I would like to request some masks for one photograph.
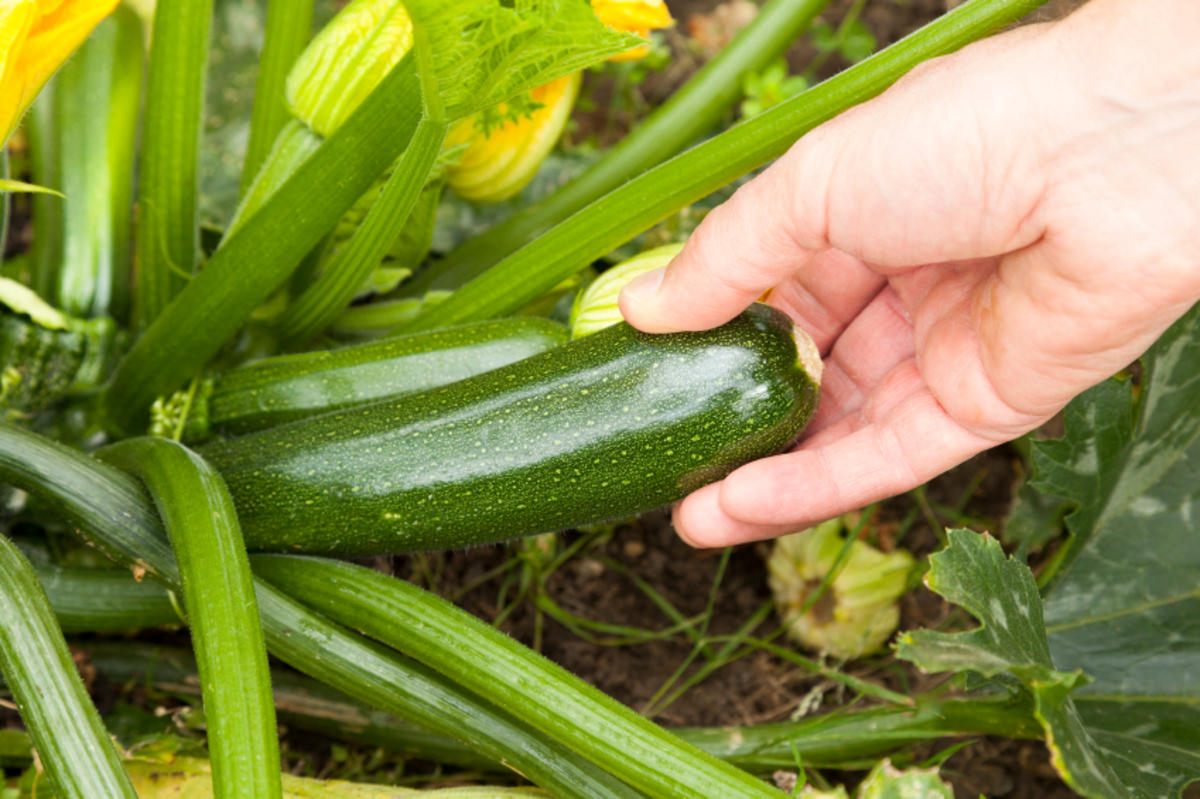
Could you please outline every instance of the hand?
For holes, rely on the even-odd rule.
[[[796,450],[752,463],[683,500],[673,516],[679,535],[696,546],[719,546],[780,535],[915,487],[975,454],[1040,426],[1077,394],[1131,363],[1200,297],[1200,47],[1200,5],[1191,0],[1095,0],[1062,22],[1022,28],[925,64],[881,96],[813,131],[706,219],[666,271],[644,276],[625,290],[620,308],[632,325],[649,332],[704,329],[726,322],[763,293],[813,336],[826,361],[820,408]]]

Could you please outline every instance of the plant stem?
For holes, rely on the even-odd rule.
[[[938,698],[918,699],[913,708],[876,707],[863,710],[837,711],[805,719],[748,726],[683,728],[674,730],[680,737],[711,754],[753,773],[768,774],[778,769],[794,768],[797,753],[806,765],[824,768],[847,767],[851,764],[865,764],[882,755],[922,741],[976,735],[997,735],[1035,741],[1044,735],[1029,703],[997,698]],[[460,743],[421,732],[384,713],[374,711],[313,680],[279,670],[272,678],[280,718],[288,725],[329,736],[333,739],[478,769],[501,770],[501,765],[481,759]],[[148,686],[175,696],[194,697],[199,693],[195,665],[188,652],[146,645],[100,644],[86,646],[87,659],[107,680],[124,683],[134,679],[145,680]]]
[[[741,96],[743,79],[778,58],[809,25],[815,16],[828,5],[829,0],[771,0],[763,5],[752,23],[738,33],[721,52],[690,77],[684,85],[582,175],[548,197],[520,211],[498,225],[460,245],[442,261],[430,268],[429,276],[419,280],[419,288],[455,289],[538,235],[616,187],[675,154],[714,127]]]
[[[57,277],[62,261],[63,219],[63,198],[51,194],[37,193],[32,196],[33,220],[34,233],[30,250],[31,288],[41,297],[52,304],[56,303]],[[25,119],[29,150],[32,181],[39,186],[56,189],[61,185],[61,173],[58,152],[58,138],[54,99],[56,82],[51,80],[35,101]]]
[[[447,123],[426,118],[419,123],[404,154],[397,163],[378,198],[354,234],[324,267],[320,275],[289,307],[279,322],[280,339],[286,342],[303,342],[322,331],[344,311],[360,288],[383,259],[392,243],[403,229],[439,155],[447,129]]]
[[[250,131],[241,179],[240,193],[245,193],[272,146],[279,132],[290,118],[285,99],[285,87],[288,74],[296,59],[308,43],[311,33],[314,3],[310,0],[268,0],[263,47],[260,59],[250,124]]]
[[[154,15],[152,41],[148,70],[139,181],[139,220],[136,243],[138,269],[135,302],[135,320],[140,329],[150,325],[183,287],[196,268],[198,247],[197,176],[213,0],[173,0],[159,4]]]
[[[0,667],[39,755],[39,759],[53,783],[57,794],[64,799],[94,799],[98,797],[138,799],[122,767],[119,755],[86,691],[42,589],[28,561],[6,536],[0,536],[0,655]]]
[[[123,320],[129,309],[134,164],[144,62],[142,25],[135,12],[126,7],[118,7],[111,17],[100,23],[78,53],[65,64],[56,78],[53,107],[60,188],[69,198],[63,202],[62,259],[57,271],[55,292],[45,298],[69,314],[85,317],[107,315]]]
[[[580,268],[677,211],[740,176],[782,154],[800,136],[846,109],[878,94],[922,61],[953,51],[1017,19],[1047,0],[975,0],[964,4],[898,42],[815,87],[675,157],[605,195],[458,289],[452,296],[405,326],[405,330],[418,330],[507,314],[540,296]]]
[[[215,799],[276,799],[282,795],[278,741],[266,652],[248,561],[231,497],[219,475],[197,455],[179,443],[162,438],[140,438],[119,442],[103,450],[103,459],[132,473],[145,483],[166,526],[179,566],[185,606],[201,678]]]
[[[345,629],[312,612],[257,578],[255,586],[268,651],[291,666],[344,692],[356,700],[414,722],[424,728],[468,743],[483,756],[504,764],[563,799],[633,799],[639,795],[570,750],[426,668]],[[148,574],[176,592],[181,590],[180,572],[152,505],[135,479],[115,468],[15,425],[0,422],[0,480],[37,496],[98,549],[139,576]]]
[[[65,632],[113,632],[182,624],[183,620],[169,592],[155,581],[137,581],[124,569],[89,569],[52,566],[35,566],[38,580],[43,585],[59,624]]]
[[[404,151],[421,115],[419,88],[411,56],[406,56],[329,139],[218,249],[215,255],[131,348],[113,376],[105,397],[110,422],[120,430],[137,431],[145,427],[148,409],[155,397],[170,393],[199,372],[264,300],[283,284],[302,259],[373,182]]]
[[[650,796],[666,799],[778,796],[778,792],[766,784],[701,752],[475,617],[439,597],[403,581],[351,564],[327,559],[260,554],[251,561],[257,574],[326,614],[412,656],[469,689],[489,695],[498,705]]]

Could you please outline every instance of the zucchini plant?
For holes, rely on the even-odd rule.
[[[984,624],[970,633],[904,632],[896,653],[921,669],[962,675],[923,693],[900,691],[881,669],[858,674],[745,634],[726,642],[669,608],[673,628],[692,639],[700,673],[752,651],[770,652],[869,706],[734,728],[663,728],[450,602],[412,583],[328,557],[439,551],[594,525],[656,509],[794,441],[818,404],[821,361],[808,335],[762,304],[716,330],[651,337],[621,323],[613,302],[621,281],[671,258],[679,243],[650,251],[586,284],[646,231],[765,164],[818,124],[882,91],[914,67],[1017,21],[1044,0],[971,0],[833,77],[722,131],[750,76],[769,69],[825,8],[828,0],[770,0],[728,46],[607,152],[576,152],[589,166],[560,187],[550,160],[592,66],[645,53],[647,32],[674,23],[662,0],[271,0],[267,2],[89,0],[20,0],[0,5],[0,128],[8,136],[51,73],[97,28],[25,119],[30,169],[1,184],[5,191],[47,188],[31,206],[32,243],[0,276],[0,481],[5,485],[0,564],[0,669],[29,732],[0,746],[5,764],[30,767],[18,795],[151,796],[170,790],[222,797],[410,795],[409,789],[345,787],[283,774],[276,722],[462,769],[485,787],[430,792],[430,796],[693,797],[848,796],[821,778],[822,768],[869,771],[856,795],[950,795],[937,774],[904,759],[911,744],[986,734],[1047,741],[1062,779],[1086,797],[1169,796],[1200,775],[1194,541],[1189,517],[1197,495],[1187,466],[1200,426],[1187,392],[1200,373],[1193,311],[1147,356],[1141,382],[1102,385],[1069,408],[1064,439],[1037,443],[1018,516],[1028,528],[1053,529],[1067,509],[1069,534],[1040,577],[977,534],[956,530],[932,562],[926,583]],[[66,635],[91,634],[83,653],[97,671],[203,705],[206,752],[170,760],[177,781],[111,740],[73,667]],[[854,658],[881,647],[895,625],[909,557],[884,557],[853,537],[825,537],[796,605],[798,617],[851,593],[836,572],[844,557],[901,563],[887,586],[856,609],[878,622],[868,642],[826,650]],[[102,632],[186,626],[192,651],[94,640]],[[438,243],[450,211],[466,203],[495,204],[497,224]],[[62,540],[82,541],[122,568],[85,568],[62,561]],[[253,79],[223,81],[234,49],[256,64]],[[1156,558],[1151,529],[1172,543],[1173,563]],[[245,144],[213,158],[212,140]],[[780,769],[815,782],[771,781]]]

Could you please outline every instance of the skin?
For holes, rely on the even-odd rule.
[[[633,325],[648,332],[705,329],[725,322],[762,294],[812,334],[826,360],[820,410],[794,451],[751,463],[686,498],[675,510],[674,523],[681,537],[695,546],[720,546],[782,535],[917,486],[979,452],[1039,427],[1079,393],[1130,364],[1200,297],[1200,46],[1200,4],[1192,0],[1093,0],[1062,21],[1018,29],[926,63],[881,95],[815,130],[708,217],[665,272],[649,273],[625,289],[620,309]]]

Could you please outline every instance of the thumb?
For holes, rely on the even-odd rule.
[[[780,159],[706,216],[683,250],[664,271],[646,274],[626,287],[619,304],[628,322],[647,332],[706,329],[729,320],[766,291],[792,280],[785,302],[797,316],[849,318],[878,290],[879,282],[865,279],[863,271],[891,274],[924,263],[961,260],[1010,251],[1035,241],[1040,231],[1034,210],[1042,192],[1038,124],[1055,110],[1053,81],[1047,79],[1045,26],[1028,26],[923,64],[882,95],[809,132]],[[851,255],[835,259],[845,271],[840,275],[830,274],[828,250]]]

